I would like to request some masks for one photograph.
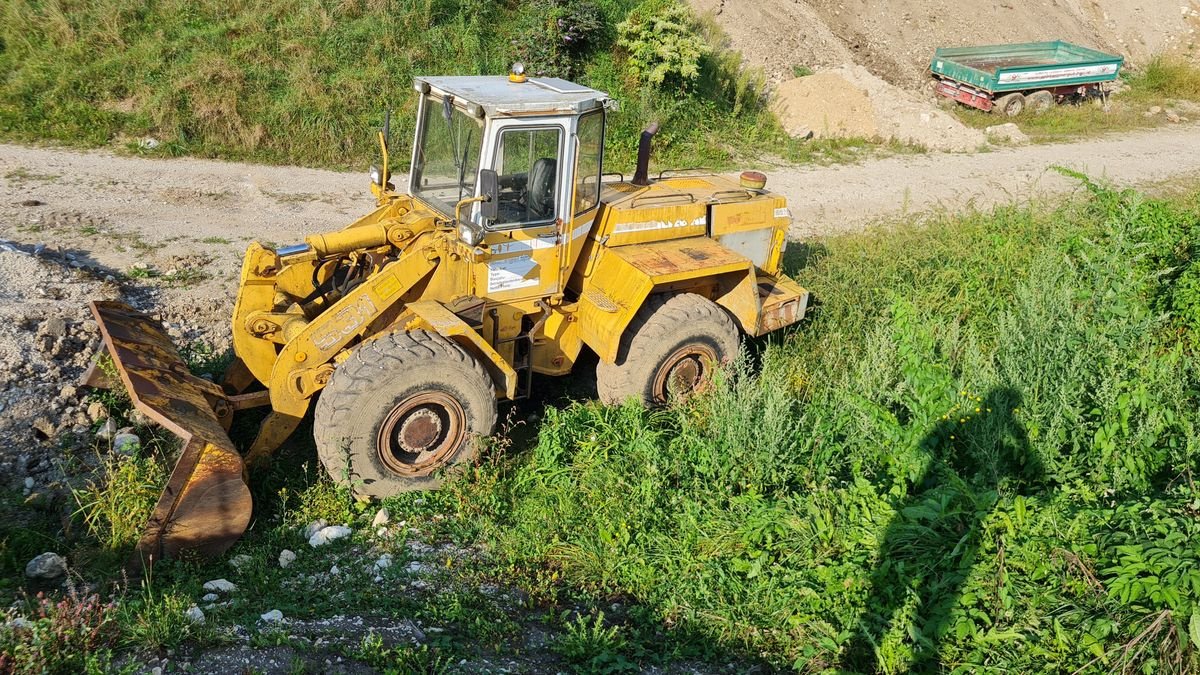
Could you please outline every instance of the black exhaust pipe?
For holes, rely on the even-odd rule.
[[[651,183],[648,178],[648,166],[651,150],[653,137],[659,130],[659,122],[651,122],[641,134],[638,151],[637,163],[635,173],[632,180],[632,184],[638,186],[647,186]]]

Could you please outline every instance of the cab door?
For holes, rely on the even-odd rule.
[[[496,122],[493,147],[484,150],[491,157],[484,162],[497,173],[499,185],[498,215],[494,223],[488,223],[483,242],[488,253],[485,264],[479,269],[475,286],[478,293],[492,301],[511,302],[547,296],[560,292],[560,239],[562,218],[569,195],[569,174],[573,168],[566,158],[566,124],[532,121],[505,120]]]

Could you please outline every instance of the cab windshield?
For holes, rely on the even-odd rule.
[[[450,98],[442,99],[426,96],[424,103],[424,113],[411,171],[410,192],[447,215],[452,215],[456,204],[462,199],[474,196],[482,142],[483,120],[469,115],[455,107]]]

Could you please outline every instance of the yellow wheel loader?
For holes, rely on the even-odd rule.
[[[441,469],[473,459],[476,438],[494,432],[498,400],[529,396],[533,375],[567,375],[585,347],[598,354],[597,383],[601,399],[612,404],[631,397],[652,406],[694,389],[736,353],[742,335],[759,336],[797,322],[805,315],[809,293],[780,272],[790,217],[785,198],[765,190],[765,176],[748,171],[738,179],[680,174],[649,180],[648,163],[655,124],[642,133],[633,180],[604,171],[605,114],[617,105],[607,94],[556,78],[526,78],[517,66],[508,77],[420,77],[413,84],[420,101],[406,193],[396,190],[389,172],[387,126],[378,133],[384,161],[370,173],[378,208],[340,231],[310,236],[303,243],[273,249],[253,243],[246,253],[231,326],[236,359],[220,385],[193,376],[157,322],[119,303],[91,303],[108,352],[136,407],[183,438],[184,449],[139,544],[135,564],[187,553],[220,554],[242,534],[253,511],[244,468],[267,461],[312,409],[316,448],[326,471],[364,497],[437,488]],[[251,446],[240,452],[226,433],[236,411],[262,406],[271,408]],[[103,369],[93,366],[84,382],[109,387]]]

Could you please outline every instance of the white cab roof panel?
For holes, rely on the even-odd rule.
[[[488,116],[509,115],[579,113],[599,107],[612,106],[613,102],[606,93],[557,78],[530,78],[524,83],[513,83],[506,76],[443,76],[439,77],[416,77],[415,83],[419,91],[422,83],[427,84],[434,94],[441,96],[449,95],[461,104],[474,103],[480,105]]]

